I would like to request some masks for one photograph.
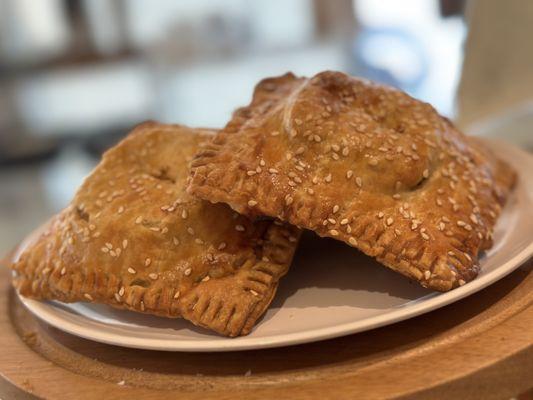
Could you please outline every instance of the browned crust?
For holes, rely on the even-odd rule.
[[[267,215],[345,242],[376,258],[385,265],[435,290],[446,291],[473,279],[478,273],[478,253],[492,245],[492,233],[495,223],[515,181],[516,175],[512,168],[492,154],[476,141],[465,136],[427,104],[420,102],[397,90],[335,72],[324,72],[310,79],[298,78],[291,74],[265,80],[257,85],[251,105],[237,111],[226,127],[218,133],[204,151],[199,151],[192,164],[189,192],[212,202],[224,202],[245,215]]]
[[[185,193],[188,161],[211,132],[206,130],[195,130],[177,125],[164,125],[150,122],[139,125],[125,140],[105,154],[101,163],[82,185],[70,206],[53,219],[45,233],[23,253],[12,267],[16,274],[12,283],[22,295],[38,299],[53,299],[65,302],[88,301],[168,317],[183,317],[198,325],[228,336],[246,335],[271,302],[279,280],[287,271],[295,249],[299,232],[296,228],[270,220],[255,222],[237,214],[225,205],[214,205],[191,197]]]

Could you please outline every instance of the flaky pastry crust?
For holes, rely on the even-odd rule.
[[[478,252],[491,246],[494,225],[516,179],[515,172],[477,141],[464,135],[430,106],[398,90],[336,72],[323,72],[311,78],[298,78],[291,74],[263,80],[257,85],[251,104],[236,111],[227,126],[217,134],[208,146],[197,154],[192,164],[189,192],[212,202],[225,202],[240,213],[251,216],[267,215],[345,242],[373,257],[388,267],[409,277],[432,289],[445,291],[464,284],[478,275]]]
[[[271,302],[280,279],[287,271],[295,249],[299,232],[296,228],[270,220],[253,222],[247,218],[239,215],[223,204],[214,205],[191,197],[185,191],[190,159],[212,132],[207,130],[194,130],[180,125],[166,125],[151,122],[140,125],[121,143],[104,154],[102,161],[81,186],[71,204],[51,221],[45,233],[25,250],[12,267],[15,272],[14,285],[23,296],[39,299],[51,299],[67,302],[83,301],[108,304],[116,307],[168,317],[183,317],[198,325],[228,336],[247,335]]]

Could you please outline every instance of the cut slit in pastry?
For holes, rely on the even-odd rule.
[[[269,305],[274,295],[280,278],[286,273],[296,246],[299,232],[296,228],[271,220],[253,222],[222,204],[215,205],[191,197],[185,191],[188,163],[203,141],[213,133],[206,130],[194,130],[181,126],[146,123],[137,127],[125,140],[105,154],[101,163],[82,185],[71,204],[51,221],[45,233],[25,250],[13,266],[15,272],[14,285],[22,295],[38,299],[53,299],[65,302],[85,301],[108,304],[116,307],[168,317],[183,317],[198,325],[228,336],[247,335]]]
[[[232,119],[195,158],[192,164],[189,192],[212,202],[224,202],[245,216],[267,215],[345,242],[373,257],[388,267],[413,279],[428,288],[445,291],[464,284],[478,274],[478,252],[491,246],[494,225],[515,181],[515,172],[477,141],[464,135],[429,105],[416,100],[398,90],[335,72],[323,72],[309,79],[288,74],[264,80],[257,85],[251,104],[236,111]]]

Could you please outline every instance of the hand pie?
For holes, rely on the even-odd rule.
[[[445,291],[468,282],[478,274],[478,252],[490,247],[493,227],[515,180],[515,172],[477,142],[459,132],[450,121],[442,117],[429,105],[416,100],[398,90],[335,72],[323,72],[311,78],[297,78],[291,74],[264,80],[257,85],[251,104],[236,111],[232,119],[196,157],[192,164],[190,193],[212,202],[223,202],[244,215],[267,215],[345,242],[376,258],[386,266],[411,278],[428,288]]]
[[[102,161],[79,189],[71,205],[53,219],[46,233],[26,249],[13,266],[15,272],[14,285],[22,295],[38,299],[53,299],[65,302],[88,301],[168,317],[183,317],[198,325],[228,336],[247,335],[272,300],[280,278],[286,273],[295,249],[299,233],[297,229],[271,220],[254,222],[237,214],[224,204],[214,205],[186,195],[187,163],[211,132],[191,129],[182,126],[146,123],[139,126],[123,141],[105,154]]]

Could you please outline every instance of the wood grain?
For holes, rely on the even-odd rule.
[[[28,393],[51,399],[158,399],[178,398],[192,399],[279,398],[301,399],[314,397],[371,399],[408,397],[418,399],[452,398],[471,399],[504,399],[528,392],[533,381],[533,263],[529,262],[513,273],[486,289],[461,301],[425,315],[386,327],[337,339],[279,349],[225,353],[174,353],[134,350],[96,343],[69,335],[36,320],[19,302],[9,283],[9,270],[0,268],[0,338],[4,351],[0,352],[0,373],[5,381],[0,387],[0,398],[32,398]]]

